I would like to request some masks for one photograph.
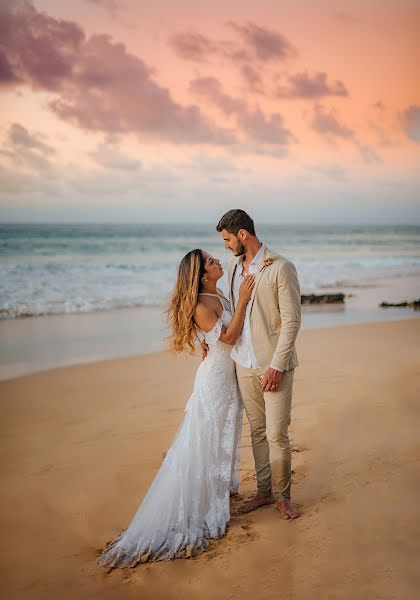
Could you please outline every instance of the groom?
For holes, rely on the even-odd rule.
[[[300,515],[290,502],[291,484],[291,448],[288,433],[290,423],[294,368],[299,365],[295,348],[295,341],[301,324],[301,300],[299,283],[295,266],[284,257],[270,251],[256,236],[253,219],[242,209],[235,209],[227,212],[220,220],[216,228],[233,256],[228,267],[228,277],[230,301],[233,311],[239,296],[239,287],[246,274],[255,274],[255,283],[251,299],[248,304],[243,330],[231,354],[235,362],[239,386],[250,425],[253,451],[257,476],[257,494],[240,508],[240,512],[245,513],[275,502],[283,519],[294,519]]]

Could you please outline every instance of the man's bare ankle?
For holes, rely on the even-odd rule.
[[[257,492],[257,493],[254,497],[254,499],[258,499],[270,501],[274,501],[274,498],[272,494],[271,493],[267,494],[265,494]]]
[[[280,500],[276,502],[276,506],[280,513],[283,519],[294,519],[300,517],[300,512],[292,505],[290,500]]]
[[[239,512],[242,513],[250,512],[260,507],[273,504],[275,500],[273,496],[268,496],[262,495],[257,492],[255,496],[246,502],[239,508]]]

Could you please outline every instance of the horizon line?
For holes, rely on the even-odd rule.
[[[118,225],[144,225],[142,226],[157,225],[174,226],[181,225],[189,226],[196,225],[213,225],[215,222],[206,220],[200,221],[100,221],[67,221],[0,221],[0,226],[7,225]],[[258,225],[267,226],[279,225],[290,226],[332,226],[336,225],[343,226],[405,226],[417,227],[420,226],[420,221],[411,222],[403,221],[394,222],[386,221],[328,221],[324,222],[318,221],[313,222],[305,221],[282,221],[274,222],[258,221]]]

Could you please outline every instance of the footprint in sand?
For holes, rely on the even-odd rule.
[[[254,527],[252,522],[249,520],[244,521],[243,518],[232,517],[225,537],[219,540],[209,540],[210,544],[209,548],[197,557],[198,560],[221,560],[225,565],[227,555],[238,546],[244,544],[257,540],[260,536]]]
[[[309,449],[309,448],[296,444],[293,444],[292,447],[292,452],[297,453],[298,453],[310,450]]]
[[[253,541],[259,538],[259,536],[251,521],[243,523],[238,527],[236,527],[232,530],[231,541],[232,544],[241,544]]]
[[[243,476],[242,479],[242,481],[256,480],[256,474],[252,472],[248,472],[248,474]],[[249,471],[246,469],[241,469],[241,471],[243,470],[245,471]]]
[[[294,484],[298,484],[299,483],[304,479],[305,479],[308,469],[308,467],[304,465],[299,465],[292,470],[292,480]]]

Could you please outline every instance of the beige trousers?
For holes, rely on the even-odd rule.
[[[284,372],[277,392],[261,392],[261,382],[266,370],[246,368],[236,364],[236,370],[240,390],[244,403],[251,430],[251,439],[257,477],[258,494],[267,496],[272,493],[276,501],[290,500],[291,478],[291,447],[288,433],[291,417],[291,406],[294,375],[294,368]]]

